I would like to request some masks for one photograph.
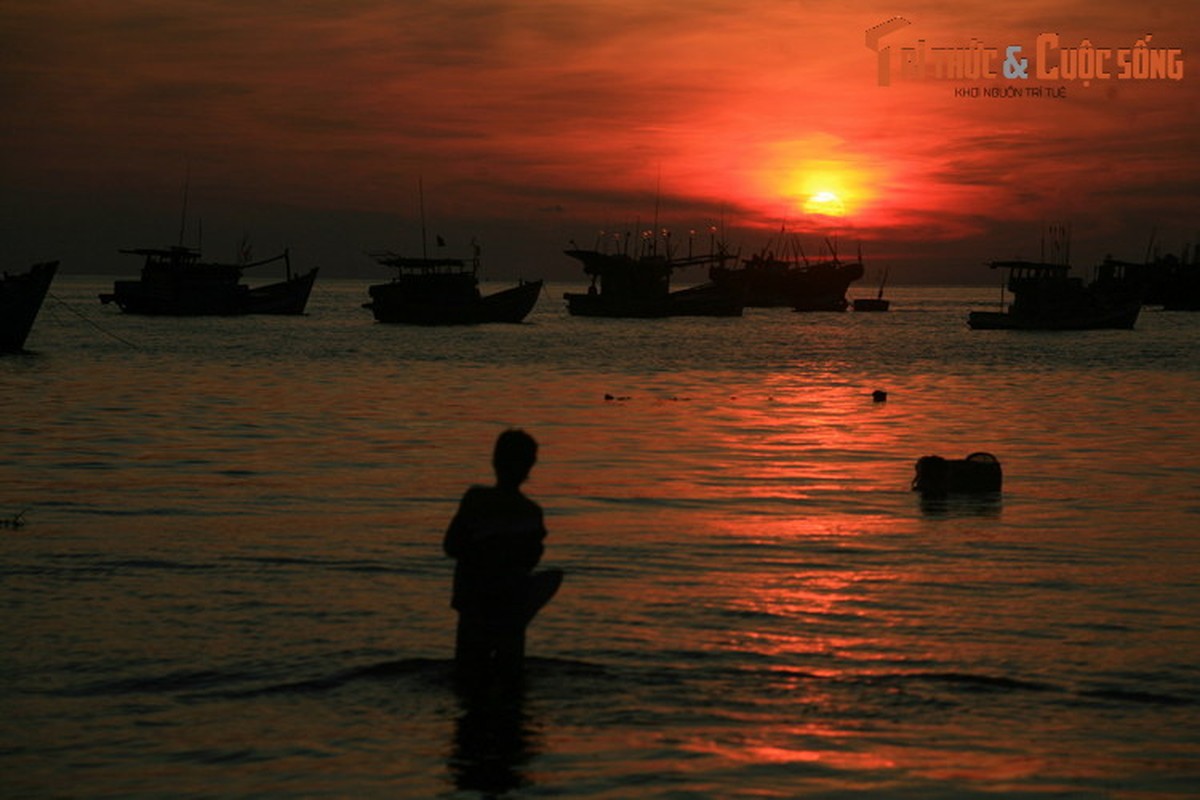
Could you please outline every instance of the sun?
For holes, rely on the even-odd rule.
[[[791,169],[784,184],[786,193],[792,196],[796,208],[806,215],[817,217],[844,219],[853,215],[863,194],[860,187],[864,182],[861,170],[845,162],[828,160],[803,162]]]
[[[754,172],[758,182],[756,188],[767,203],[774,203],[778,213],[802,227],[824,228],[863,224],[871,210],[875,208],[888,172],[869,155],[852,151],[848,143],[833,135],[813,135],[766,144],[754,154],[757,160]]]
[[[836,192],[828,190],[821,190],[811,194],[804,200],[803,209],[806,213],[830,216],[842,216],[845,212],[845,204]]]

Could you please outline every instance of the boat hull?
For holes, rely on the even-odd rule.
[[[852,301],[852,307],[855,312],[884,312],[889,310],[890,306],[890,301],[882,298],[859,298]]]
[[[113,293],[100,296],[103,303],[114,302],[125,313],[155,316],[237,316],[254,314],[299,315],[304,313],[318,270],[314,269],[308,272],[277,283],[254,287],[241,284],[231,285],[223,281],[210,284],[195,281],[184,275],[170,276],[165,279],[115,281]]]
[[[794,265],[790,262],[766,259],[753,259],[740,268],[715,267],[709,272],[713,281],[742,296],[746,307],[790,307],[798,311],[845,311],[850,305],[845,295],[849,285],[863,276],[864,270],[860,262],[826,262],[807,265]]]
[[[1141,303],[1132,303],[1123,307],[1082,312],[1047,315],[1024,315],[1005,312],[971,311],[968,316],[968,326],[977,330],[1066,330],[1133,329],[1141,309]]]
[[[676,316],[700,316],[723,317],[742,316],[744,306],[740,298],[712,282],[698,286],[671,292],[663,296],[651,298],[615,298],[599,292],[577,293],[565,293],[569,314],[577,316],[624,318],[662,318]]]
[[[527,317],[535,305],[543,286],[543,280],[522,283],[515,287],[482,297],[478,292],[433,298],[411,292],[404,281],[373,285],[368,290],[372,300],[362,306],[372,311],[376,320],[383,323],[431,326],[468,325],[492,323],[520,323]]]
[[[0,352],[21,352],[57,270],[58,261],[34,264],[28,272],[12,275],[5,274],[0,281]]]

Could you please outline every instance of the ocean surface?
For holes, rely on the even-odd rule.
[[[1145,310],[1134,331],[1063,333],[969,331],[967,310],[997,305],[996,288],[895,287],[888,314],[807,314],[751,308],[742,319],[599,320],[568,317],[557,285],[551,284],[526,324],[434,330],[377,324],[361,306],[370,280],[318,280],[306,317],[165,319],[125,316],[95,300],[112,279],[60,275],[22,355],[0,359],[0,524],[0,556],[0,797],[761,798],[1185,798],[1200,794],[1200,314]],[[490,481],[490,446],[504,427],[525,427],[542,445],[527,493],[544,506],[550,535],[543,564],[567,571],[562,591],[531,626],[523,692],[477,700],[459,696],[449,676],[455,618],[448,604],[452,563],[440,552],[441,536],[465,488]],[[977,450],[995,453],[1005,470],[1001,496],[923,502],[910,488],[915,459],[930,453],[959,458]]]

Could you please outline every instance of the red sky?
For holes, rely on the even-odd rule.
[[[833,230],[842,242],[861,242],[868,258],[893,264],[893,280],[986,281],[985,259],[1036,255],[1045,222],[1070,222],[1079,267],[1110,252],[1124,259],[1142,258],[1150,236],[1172,251],[1200,236],[1200,35],[1192,2],[1006,0],[1002,2],[711,0],[689,2],[497,0],[267,2],[263,0],[7,0],[0,8],[0,153],[6,269],[40,258],[61,258],[66,272],[130,270],[116,248],[172,243],[178,234],[183,184],[188,180],[189,242],[202,234],[206,255],[229,259],[244,232],[261,256],[289,244],[297,261],[317,263],[330,274],[373,274],[366,249],[419,250],[417,182],[423,182],[428,230],[463,248],[475,236],[494,277],[573,277],[578,265],[560,254],[570,239],[589,246],[598,232],[648,226],[656,212],[680,242],[688,230],[722,225],[731,244],[749,253],[782,226],[804,233],[812,250]],[[903,47],[983,47],[1031,58],[1030,79],[932,79],[879,85],[878,55],[866,45],[866,30],[897,16],[910,23],[886,37],[896,74]],[[1038,79],[1035,42],[1042,33],[1058,33],[1063,49],[1088,42],[1117,56],[1148,35],[1150,49],[1178,50],[1183,79]],[[1020,97],[988,97],[988,91],[1020,90]]]

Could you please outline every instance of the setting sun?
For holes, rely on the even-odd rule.
[[[808,223],[819,227],[831,221],[860,224],[870,223],[865,217],[873,212],[880,184],[886,182],[888,171],[867,154],[852,151],[845,142],[831,135],[810,134],[804,137],[776,142],[761,151],[760,186],[765,197],[772,197],[783,203],[782,214],[803,227],[807,218]]]
[[[788,184],[788,190],[797,206],[804,214],[834,217],[847,217],[857,211],[857,200],[861,200],[864,193],[861,187],[865,182],[862,168],[857,167],[842,159],[827,159],[823,160],[807,160],[794,170]]]
[[[829,216],[842,216],[845,211],[845,206],[837,193],[830,191],[819,191],[809,196],[803,205],[804,211],[811,214],[821,214]]]

